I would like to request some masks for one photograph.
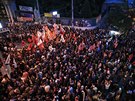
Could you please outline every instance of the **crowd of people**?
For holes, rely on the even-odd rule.
[[[91,30],[85,30],[77,29],[66,27],[62,28],[62,26],[51,26],[36,24],[26,26],[14,26],[10,28],[11,32],[7,36],[0,39],[0,46],[2,57],[1,55],[0,64],[1,69],[0,76],[0,100],[5,101],[9,100],[12,101],[70,101],[133,101],[135,94],[135,88],[134,84],[135,76],[135,72],[134,68],[135,64],[135,41],[133,36],[134,32],[130,32],[117,36],[109,36],[109,30],[96,28]],[[36,44],[34,37],[38,36],[37,32],[43,33],[48,37],[41,38],[43,43],[41,47]],[[47,29],[51,33],[55,34],[54,37],[49,39]],[[57,33],[53,33],[56,31],[57,29]]]

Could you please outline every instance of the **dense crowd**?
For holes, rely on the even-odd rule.
[[[41,25],[35,25],[23,26],[19,27],[15,26],[11,28],[11,34],[5,37],[0,39],[1,52],[3,57],[0,61],[1,72],[0,73],[0,100],[5,101],[27,101],[25,100],[32,101],[133,101],[135,94],[135,85],[134,87],[135,73],[134,67],[135,65],[135,43],[134,36],[131,35],[135,33],[129,31],[128,33],[117,36],[109,36],[109,31],[105,29],[101,29],[97,28],[92,30],[84,30],[65,27],[63,34],[58,27],[58,32],[55,39],[49,41],[49,40],[44,41],[44,47],[41,49],[33,44],[30,50],[28,50],[28,46],[32,40],[32,36],[39,31],[43,32],[44,27]],[[11,73],[2,73],[3,68],[9,68],[10,65],[11,70],[5,69]],[[9,55],[10,53],[10,60],[9,64],[4,64]],[[50,31],[54,30],[54,26],[49,26]],[[27,40],[31,38],[31,41]],[[63,35],[63,41],[61,40],[62,38]],[[23,40],[23,45],[21,44]],[[17,47],[22,46],[19,48]]]

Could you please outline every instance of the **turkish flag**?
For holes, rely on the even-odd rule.
[[[43,43],[39,45],[39,49],[42,50],[44,49],[44,44]]]
[[[131,64],[134,66],[135,66],[135,61]]]
[[[28,77],[29,73],[28,75],[28,72],[24,72],[21,78],[21,79],[24,83],[25,81]]]
[[[23,41],[21,43],[23,47],[24,46],[26,45],[25,41],[21,40]]]
[[[34,35],[32,35],[32,42],[35,44],[39,43],[38,42],[38,37]]]
[[[130,54],[128,58],[129,61],[131,61],[133,57],[133,54]]]
[[[33,45],[33,43],[30,43],[28,46],[27,50],[30,51]]]
[[[60,26],[60,32],[63,36],[65,33],[65,31],[61,25]]]
[[[28,38],[28,42],[31,43],[32,42],[31,38]]]
[[[114,43],[114,48],[117,48],[118,44],[118,43],[117,39]]]

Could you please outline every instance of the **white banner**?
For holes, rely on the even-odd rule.
[[[9,32],[10,30],[7,28],[3,28],[1,29],[0,30],[0,34],[5,32]]]

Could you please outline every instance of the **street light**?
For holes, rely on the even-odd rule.
[[[56,11],[54,11],[52,12],[53,16],[55,16],[59,13]]]
[[[72,28],[74,25],[74,0],[71,1],[72,14]]]
[[[38,0],[36,0],[37,7],[38,13],[38,17],[40,20],[40,15],[39,4]]]
[[[39,11],[39,5],[38,0],[36,0],[37,8]]]

